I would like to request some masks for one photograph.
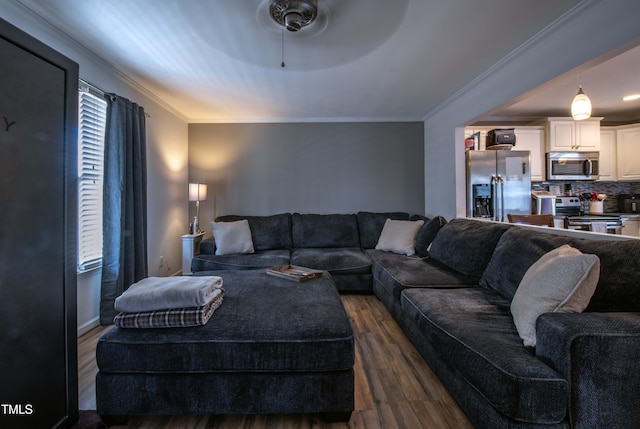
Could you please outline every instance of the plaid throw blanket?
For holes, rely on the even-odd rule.
[[[202,306],[198,307],[178,308],[152,311],[128,313],[122,312],[118,313],[114,319],[115,325],[122,328],[156,328],[185,327],[198,326],[206,324],[216,309],[222,304],[224,292],[223,288],[218,290],[221,291],[208,303]]]

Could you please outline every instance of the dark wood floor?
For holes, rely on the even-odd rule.
[[[215,429],[319,428],[408,429],[421,428],[448,429],[473,428],[464,415],[382,304],[372,295],[343,295],[342,300],[351,322],[355,336],[356,357],[355,368],[355,409],[349,423],[327,424],[319,416],[305,414],[293,415],[205,416],[135,417],[129,419],[127,426],[112,426],[112,428],[169,429]],[[107,328],[96,328],[79,337],[79,402],[81,411],[95,409],[95,346],[99,337]]]

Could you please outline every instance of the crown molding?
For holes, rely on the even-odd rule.
[[[53,23],[48,20],[20,0],[13,0],[27,14],[46,26],[79,51],[86,55],[90,60],[95,62],[112,74],[123,83],[142,95],[148,98],[183,121],[189,122],[189,119],[168,103],[124,72],[120,70],[111,63],[95,52],[68,34]],[[83,75],[81,67],[80,74],[81,79],[86,80],[91,83],[92,79]],[[110,92],[108,88],[103,88],[105,91]]]

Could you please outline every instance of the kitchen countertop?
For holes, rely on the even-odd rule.
[[[638,213],[626,213],[610,212],[601,213],[604,215],[615,216],[619,216],[623,218],[632,219],[636,219],[640,218],[640,214]],[[561,214],[557,214],[553,217],[560,219],[565,217],[568,215]],[[584,215],[590,215],[587,211]],[[600,213],[596,214],[594,215],[600,215]]]
[[[640,214],[636,213],[611,213],[614,215],[618,215],[623,218],[633,219],[637,219],[640,218]],[[608,212],[607,214],[609,214]]]

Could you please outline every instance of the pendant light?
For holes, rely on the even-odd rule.
[[[592,106],[589,98],[583,91],[582,87],[582,83],[580,82],[579,92],[575,96],[571,105],[571,111],[573,119],[577,121],[582,120],[588,119],[591,115]]]

